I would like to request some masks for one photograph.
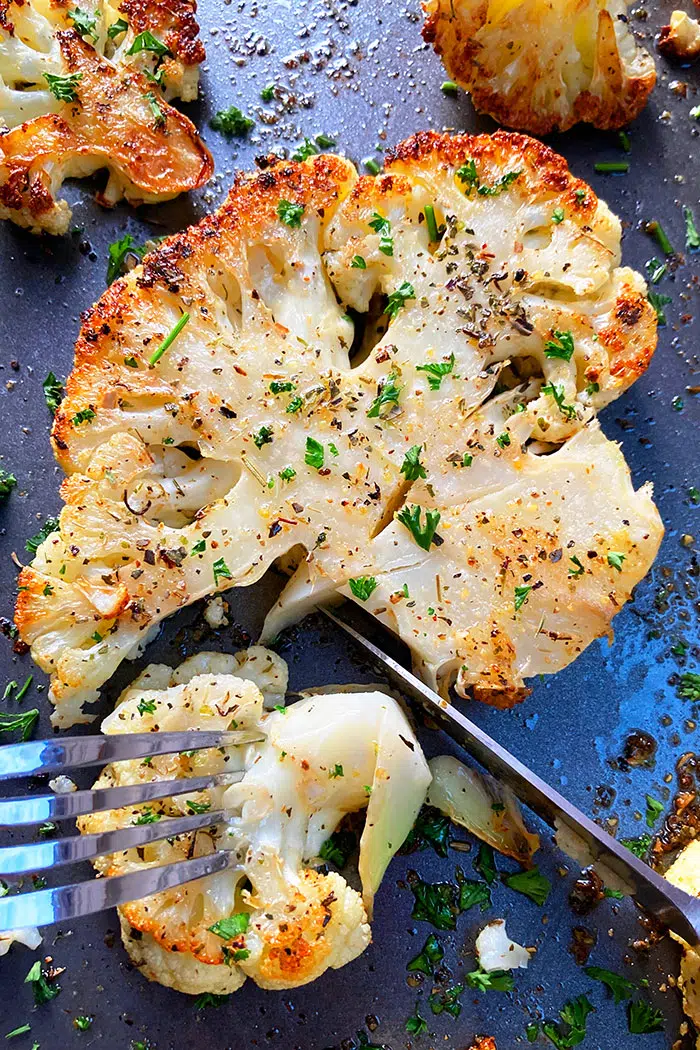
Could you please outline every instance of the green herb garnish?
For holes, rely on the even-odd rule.
[[[626,555],[621,553],[612,551],[607,554],[607,563],[621,573],[624,560],[626,560]]]
[[[341,869],[345,867],[357,844],[355,835],[348,831],[336,831],[323,843],[319,851],[319,857],[323,860],[330,862]]]
[[[40,530],[32,537],[25,542],[25,548],[30,554],[35,554],[41,543],[51,534],[60,529],[60,523],[58,517],[50,516],[45,521]]]
[[[489,884],[475,880],[463,880],[460,884],[459,903],[460,911],[464,912],[469,910],[473,907],[479,905],[482,912],[488,909],[491,905],[491,892]]]
[[[393,239],[391,233],[391,224],[388,219],[375,212],[368,224],[380,237],[379,244],[379,251],[383,254],[390,257],[393,256]]]
[[[76,8],[67,12],[67,16],[71,19],[74,27],[81,37],[90,37],[94,40],[97,40],[98,36],[95,29],[96,23],[96,19],[90,16],[87,12],[83,12],[80,8]]]
[[[618,1004],[624,1000],[630,998],[636,989],[636,985],[626,978],[614,972],[604,968],[596,966],[588,966],[583,970],[589,977],[602,983],[612,992],[615,1004]]]
[[[155,37],[149,30],[137,34],[126,55],[133,55],[145,51],[150,52],[161,58],[168,56],[172,54],[168,47]]]
[[[417,366],[415,371],[427,373],[430,390],[440,390],[442,379],[453,371],[455,362],[455,355],[452,353],[448,362],[430,363]]]
[[[428,1030],[427,1021],[420,1015],[417,1004],[414,1013],[406,1020],[405,1027],[406,1032],[410,1034],[417,1035],[425,1034]]]
[[[87,408],[78,411],[72,419],[71,421],[74,426],[80,425],[86,422],[91,422],[95,417],[96,413],[91,408]]]
[[[428,883],[420,879],[410,885],[414,896],[414,905],[412,913],[412,918],[429,922],[439,930],[454,930],[456,926],[456,914],[457,910],[456,887],[450,883]]]
[[[168,334],[154,352],[149,359],[149,365],[154,366],[169,348],[178,336],[188,322],[190,318],[189,312],[183,312],[181,316]]]
[[[140,715],[151,714],[155,712],[157,708],[157,702],[154,700],[148,701],[140,698],[137,708]]]
[[[415,292],[413,287],[408,281],[403,281],[399,287],[388,296],[387,303],[383,312],[388,315],[393,321],[409,299],[415,299]]]
[[[632,853],[640,859],[644,859],[650,848],[652,839],[651,835],[645,833],[643,835],[631,838],[624,838],[619,840],[621,844],[631,851]]]
[[[433,975],[437,966],[444,956],[444,951],[437,938],[434,934],[430,934],[426,940],[421,952],[412,959],[407,965],[407,970],[412,972],[419,971],[429,976]]]
[[[554,330],[552,339],[545,342],[544,347],[544,353],[547,358],[552,359],[561,359],[567,362],[570,361],[575,349],[573,336],[571,331]]]
[[[693,251],[700,249],[700,235],[695,224],[693,212],[690,207],[684,205],[683,212],[686,229],[686,250]]]
[[[72,102],[77,100],[76,88],[84,75],[81,73],[75,73],[65,76],[56,75],[45,73],[43,75],[47,82],[49,90],[58,101]]]
[[[647,296],[648,300],[656,312],[657,320],[657,324],[662,327],[667,324],[667,320],[664,307],[673,301],[670,296],[649,291]]]
[[[223,940],[231,940],[246,933],[249,927],[250,915],[246,912],[237,912],[228,917],[218,921],[207,929]]]
[[[54,999],[61,991],[60,985],[56,983],[50,983],[42,972],[41,961],[36,959],[25,978],[24,983],[30,983],[32,986],[36,1006],[42,1005]]]
[[[663,812],[664,808],[663,804],[649,795],[646,795],[646,812],[645,817],[647,828],[653,828],[658,819]]]
[[[312,437],[306,437],[305,459],[305,463],[320,471],[324,464],[324,448],[322,444]]]
[[[553,212],[551,216],[551,220],[553,224],[557,225],[563,222],[565,217],[565,213],[563,208],[557,207]]]
[[[351,268],[366,270],[367,266],[365,259],[359,255],[355,255],[351,262]]]
[[[383,381],[379,388],[379,393],[372,403],[367,413],[368,418],[385,417],[385,406],[392,408],[398,406],[400,393],[403,388],[396,385],[397,376],[391,372]]]
[[[542,907],[548,898],[552,888],[550,880],[539,872],[537,867],[510,875],[504,880],[506,885],[510,888],[528,897],[538,905]]]
[[[128,24],[124,18],[119,18],[108,27],[107,34],[110,40],[114,40],[115,38],[128,30]]]
[[[513,991],[514,981],[511,973],[507,971],[497,970],[486,972],[480,968],[465,975],[467,983],[470,987],[482,992],[490,990],[505,992]]]
[[[277,204],[277,214],[279,219],[286,225],[291,228],[301,228],[301,221],[304,211],[304,205],[294,203],[283,199]]]
[[[349,578],[348,583],[353,596],[362,601],[367,601],[378,585],[376,579],[372,577],[363,576],[358,578]]]
[[[421,507],[417,505],[404,507],[397,515],[397,519],[410,531],[417,545],[428,552],[431,545],[435,540],[435,535],[441,516],[439,511],[432,509],[425,509],[425,524],[421,525]]]
[[[25,742],[29,740],[39,717],[39,713],[38,709],[32,709],[28,711],[20,714],[0,713],[0,733],[9,732],[20,731],[22,741]]]
[[[490,886],[493,884],[498,873],[496,867],[494,851],[492,847],[486,843],[481,843],[478,856],[474,866]]]
[[[17,484],[16,476],[12,473],[0,468],[0,500],[6,499]]]
[[[64,389],[62,384],[51,370],[47,375],[42,384],[46,405],[53,416],[56,412],[64,396]]]
[[[431,1010],[435,1015],[439,1015],[445,1012],[456,1018],[460,1015],[462,1007],[458,997],[464,992],[464,985],[460,984],[456,984],[446,988],[441,988],[430,995],[428,1000]]]
[[[166,123],[166,117],[153,91],[150,91],[142,95],[142,97],[149,107],[156,126],[164,126]]]
[[[514,590],[514,609],[517,613],[529,599],[529,594],[532,589],[532,585],[523,585],[519,586],[516,586]]]
[[[601,174],[621,174],[629,172],[630,163],[626,161],[618,161],[616,162],[599,162],[594,165],[595,172]]]
[[[664,1016],[661,1011],[655,1008],[645,999],[630,1003],[628,1010],[628,1027],[631,1034],[646,1034],[664,1030]]]
[[[700,674],[693,672],[685,672],[681,675],[677,693],[679,698],[696,702],[700,702]]]
[[[232,579],[233,577],[223,557],[221,557],[214,562],[213,566],[214,584],[218,585],[220,579]]]
[[[575,406],[565,403],[565,389],[563,384],[558,384],[550,383],[542,386],[541,392],[552,396],[562,415],[568,420],[575,418],[576,414]]]
[[[400,471],[404,476],[406,480],[412,481],[427,477],[426,472],[420,461],[421,445],[414,445],[406,452]]]

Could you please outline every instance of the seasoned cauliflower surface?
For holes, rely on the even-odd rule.
[[[77,8],[65,0],[0,0],[0,219],[9,219],[35,232],[65,233],[71,218],[68,203],[57,198],[64,180],[107,168],[110,176],[99,200],[108,206],[125,197],[134,204],[166,200],[205,183],[213,172],[213,161],[191,121],[166,101],[177,96],[189,101],[197,95],[198,64],[204,59],[204,48],[199,40],[193,0],[89,0]]]
[[[689,945],[672,932],[671,936],[682,945],[684,953],[682,957],[678,985],[682,992],[684,1013],[692,1020],[698,1034],[700,1031],[700,948],[696,945]],[[692,896],[700,896],[700,840],[693,840],[685,847],[664,875],[668,880]],[[700,1033],[695,1043],[698,1050],[700,1050]]]
[[[102,724],[104,733],[233,728],[240,738],[234,746],[118,763],[102,771],[97,788],[225,772],[245,772],[242,780],[230,785],[81,818],[80,831],[88,834],[208,809],[229,817],[207,829],[98,859],[95,866],[101,874],[123,874],[221,849],[232,851],[228,870],[120,907],[123,938],[130,956],[149,978],[190,994],[234,992],[250,976],[263,988],[294,988],[354,959],[369,944],[372,901],[389,861],[404,840],[423,802],[431,778],[422,751],[400,707],[390,696],[377,692],[316,695],[274,712],[265,712],[263,703],[279,699],[280,675],[286,682],[286,664],[272,653],[257,646],[248,659],[207,653],[188,660],[175,672],[163,665],[152,665],[124,692],[116,709]],[[362,896],[338,874],[314,871],[323,845],[346,813],[368,808],[359,856]],[[257,686],[246,674],[269,658]]]
[[[450,76],[471,94],[475,107],[507,126],[542,135],[565,130],[581,120],[602,128],[619,128],[639,115],[656,81],[653,57],[636,43],[627,15],[628,0],[423,0],[426,22],[422,34],[442,58]]]
[[[647,485],[635,493],[621,452],[599,429],[594,413],[624,391],[647,366],[656,344],[656,322],[641,276],[619,264],[620,223],[587,185],[570,175],[564,161],[539,142],[514,134],[448,137],[423,132],[388,154],[386,175],[360,178],[347,160],[324,155],[239,177],[224,207],[197,226],[170,239],[125,278],[115,283],[87,315],[53,433],[54,449],[66,473],[60,523],[22,574],[15,620],[38,665],[51,674],[56,726],[90,719],[82,710],[125,657],[136,652],[164,616],[210,593],[255,582],[277,558],[292,566],[293,574],[267,621],[266,637],[335,594],[351,597],[395,630],[413,649],[416,668],[435,686],[457,677],[457,689],[502,705],[524,696],[524,677],[558,670],[602,634],[654,559],[663,531]]]

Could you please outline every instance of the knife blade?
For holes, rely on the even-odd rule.
[[[601,861],[630,887],[631,894],[638,903],[691,945],[700,942],[700,900],[691,896],[669,882],[638,858],[457,709],[357,630],[336,611],[319,606],[318,610],[376,660],[392,684],[405,696],[419,705],[453,740],[467,751],[492,775],[510,787],[520,800],[557,832],[566,829],[580,839],[590,855],[590,864]]]

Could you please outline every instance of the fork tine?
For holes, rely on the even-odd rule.
[[[3,746],[0,755],[0,780],[24,776],[65,772],[67,768],[97,765],[163,754],[245,743],[263,739],[258,731],[223,731],[193,730],[182,732],[161,732],[67,737],[54,740],[31,741]]]
[[[40,823],[44,821],[66,819],[89,813],[118,808],[237,782],[242,779],[243,772],[226,772],[208,776],[187,778],[170,781],[155,781],[134,785],[93,790],[83,790],[65,794],[0,799],[0,825],[15,826]]]
[[[89,860],[101,855],[117,852],[218,824],[226,819],[226,815],[222,810],[209,813],[185,815],[142,825],[125,827],[100,833],[73,836],[52,841],[24,844],[0,849],[0,875],[18,875],[41,870],[68,863]]]
[[[238,862],[235,853],[219,851],[207,856],[186,860],[123,875],[90,880],[61,887],[0,898],[0,932],[31,926],[42,926],[61,921],[68,921],[131,901],[140,899],[173,887],[235,866]]]

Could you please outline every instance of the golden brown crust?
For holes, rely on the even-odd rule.
[[[196,3],[185,0],[122,0],[120,10],[131,26],[136,34],[149,30],[161,38],[173,54],[186,65],[194,65],[203,62],[206,56],[203,44],[198,37],[199,27],[196,18]]]

